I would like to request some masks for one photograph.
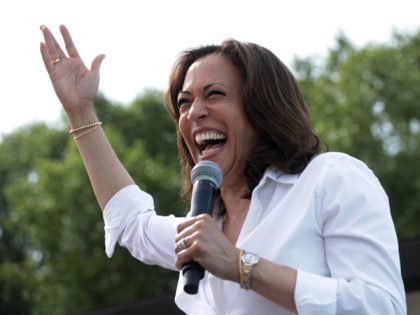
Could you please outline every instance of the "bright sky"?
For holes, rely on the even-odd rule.
[[[334,45],[336,35],[342,30],[358,47],[370,42],[388,42],[393,30],[412,32],[420,29],[420,2],[412,0],[359,0],[345,1],[323,0],[251,0],[147,0],[143,1],[75,0],[6,0],[0,2],[0,36],[2,43],[0,57],[1,99],[0,110],[0,136],[9,133],[16,128],[34,121],[46,121],[55,125],[59,120],[61,107],[53,91],[39,53],[39,43],[42,39],[39,26],[44,23],[59,37],[58,25],[67,24],[80,53],[88,66],[96,54],[105,53],[106,57],[102,66],[100,90],[111,100],[126,104],[130,102],[146,88],[166,89],[169,74],[173,61],[182,50],[204,44],[219,43],[224,39],[231,38],[258,43],[268,48],[290,66],[294,57],[322,56]]]

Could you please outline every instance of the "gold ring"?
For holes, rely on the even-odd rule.
[[[61,58],[59,57],[54,60],[50,62],[53,64],[55,64],[60,62],[61,60]]]
[[[187,249],[188,247],[185,242],[185,238],[182,238],[181,240],[181,244],[183,248],[183,249]]]

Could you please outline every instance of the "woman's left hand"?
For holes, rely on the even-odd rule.
[[[181,269],[184,264],[192,260],[197,262],[205,269],[217,277],[233,281],[239,281],[239,265],[238,261],[240,252],[227,238],[216,224],[212,217],[206,214],[188,219],[179,225],[177,229],[178,233],[175,241],[176,267]]]

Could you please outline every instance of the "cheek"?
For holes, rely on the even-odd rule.
[[[243,145],[244,149],[247,153],[251,152],[251,151],[256,144],[258,140],[258,136],[257,132],[248,122],[244,122],[241,129],[241,142]]]
[[[248,142],[252,148],[257,142],[258,136],[256,130],[254,129],[250,126],[248,126]]]
[[[187,125],[187,121],[184,116],[181,115],[178,121],[178,129],[184,140],[187,133],[188,126]]]
[[[191,146],[193,145],[192,140],[189,136],[191,133],[190,134],[190,129],[187,118],[182,116],[181,116],[179,120],[178,121],[178,128],[179,132],[187,146],[190,152],[191,152],[192,147]]]

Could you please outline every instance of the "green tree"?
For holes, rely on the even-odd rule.
[[[50,129],[42,123],[26,128],[19,129],[2,141],[0,149],[0,264],[0,314],[29,314],[32,306],[29,296],[36,287],[35,268],[35,261],[26,258],[31,254],[31,240],[27,234],[22,232],[27,228],[20,224],[18,215],[14,210],[7,195],[7,188],[18,183],[30,183],[34,178],[34,163],[38,156],[44,156],[53,159],[59,159],[65,143],[65,136],[62,132]],[[18,196],[22,200],[26,196]]]
[[[13,247],[21,253],[19,259],[9,259],[0,265],[0,282],[3,300],[1,306],[7,314],[70,314],[102,307],[106,305],[130,301],[173,291],[178,275],[155,266],[147,266],[133,259],[126,250],[118,248],[113,258],[109,260],[104,254],[103,221],[74,141],[63,131],[35,125],[5,138],[0,147],[0,157],[7,155],[11,163],[15,163],[18,174],[14,175],[9,171],[4,173],[12,179],[3,185],[5,211],[1,211],[4,224],[2,237],[12,235],[22,243]],[[104,97],[99,97],[96,103],[98,115],[104,122],[104,127],[118,155],[138,183],[155,197],[155,205],[161,214],[182,213],[184,206],[179,200],[180,178],[177,164],[174,126],[163,105],[161,93],[149,91],[133,102],[130,106],[112,105]],[[11,294],[16,291],[20,293],[17,297]],[[6,170],[8,165],[1,163]]]

